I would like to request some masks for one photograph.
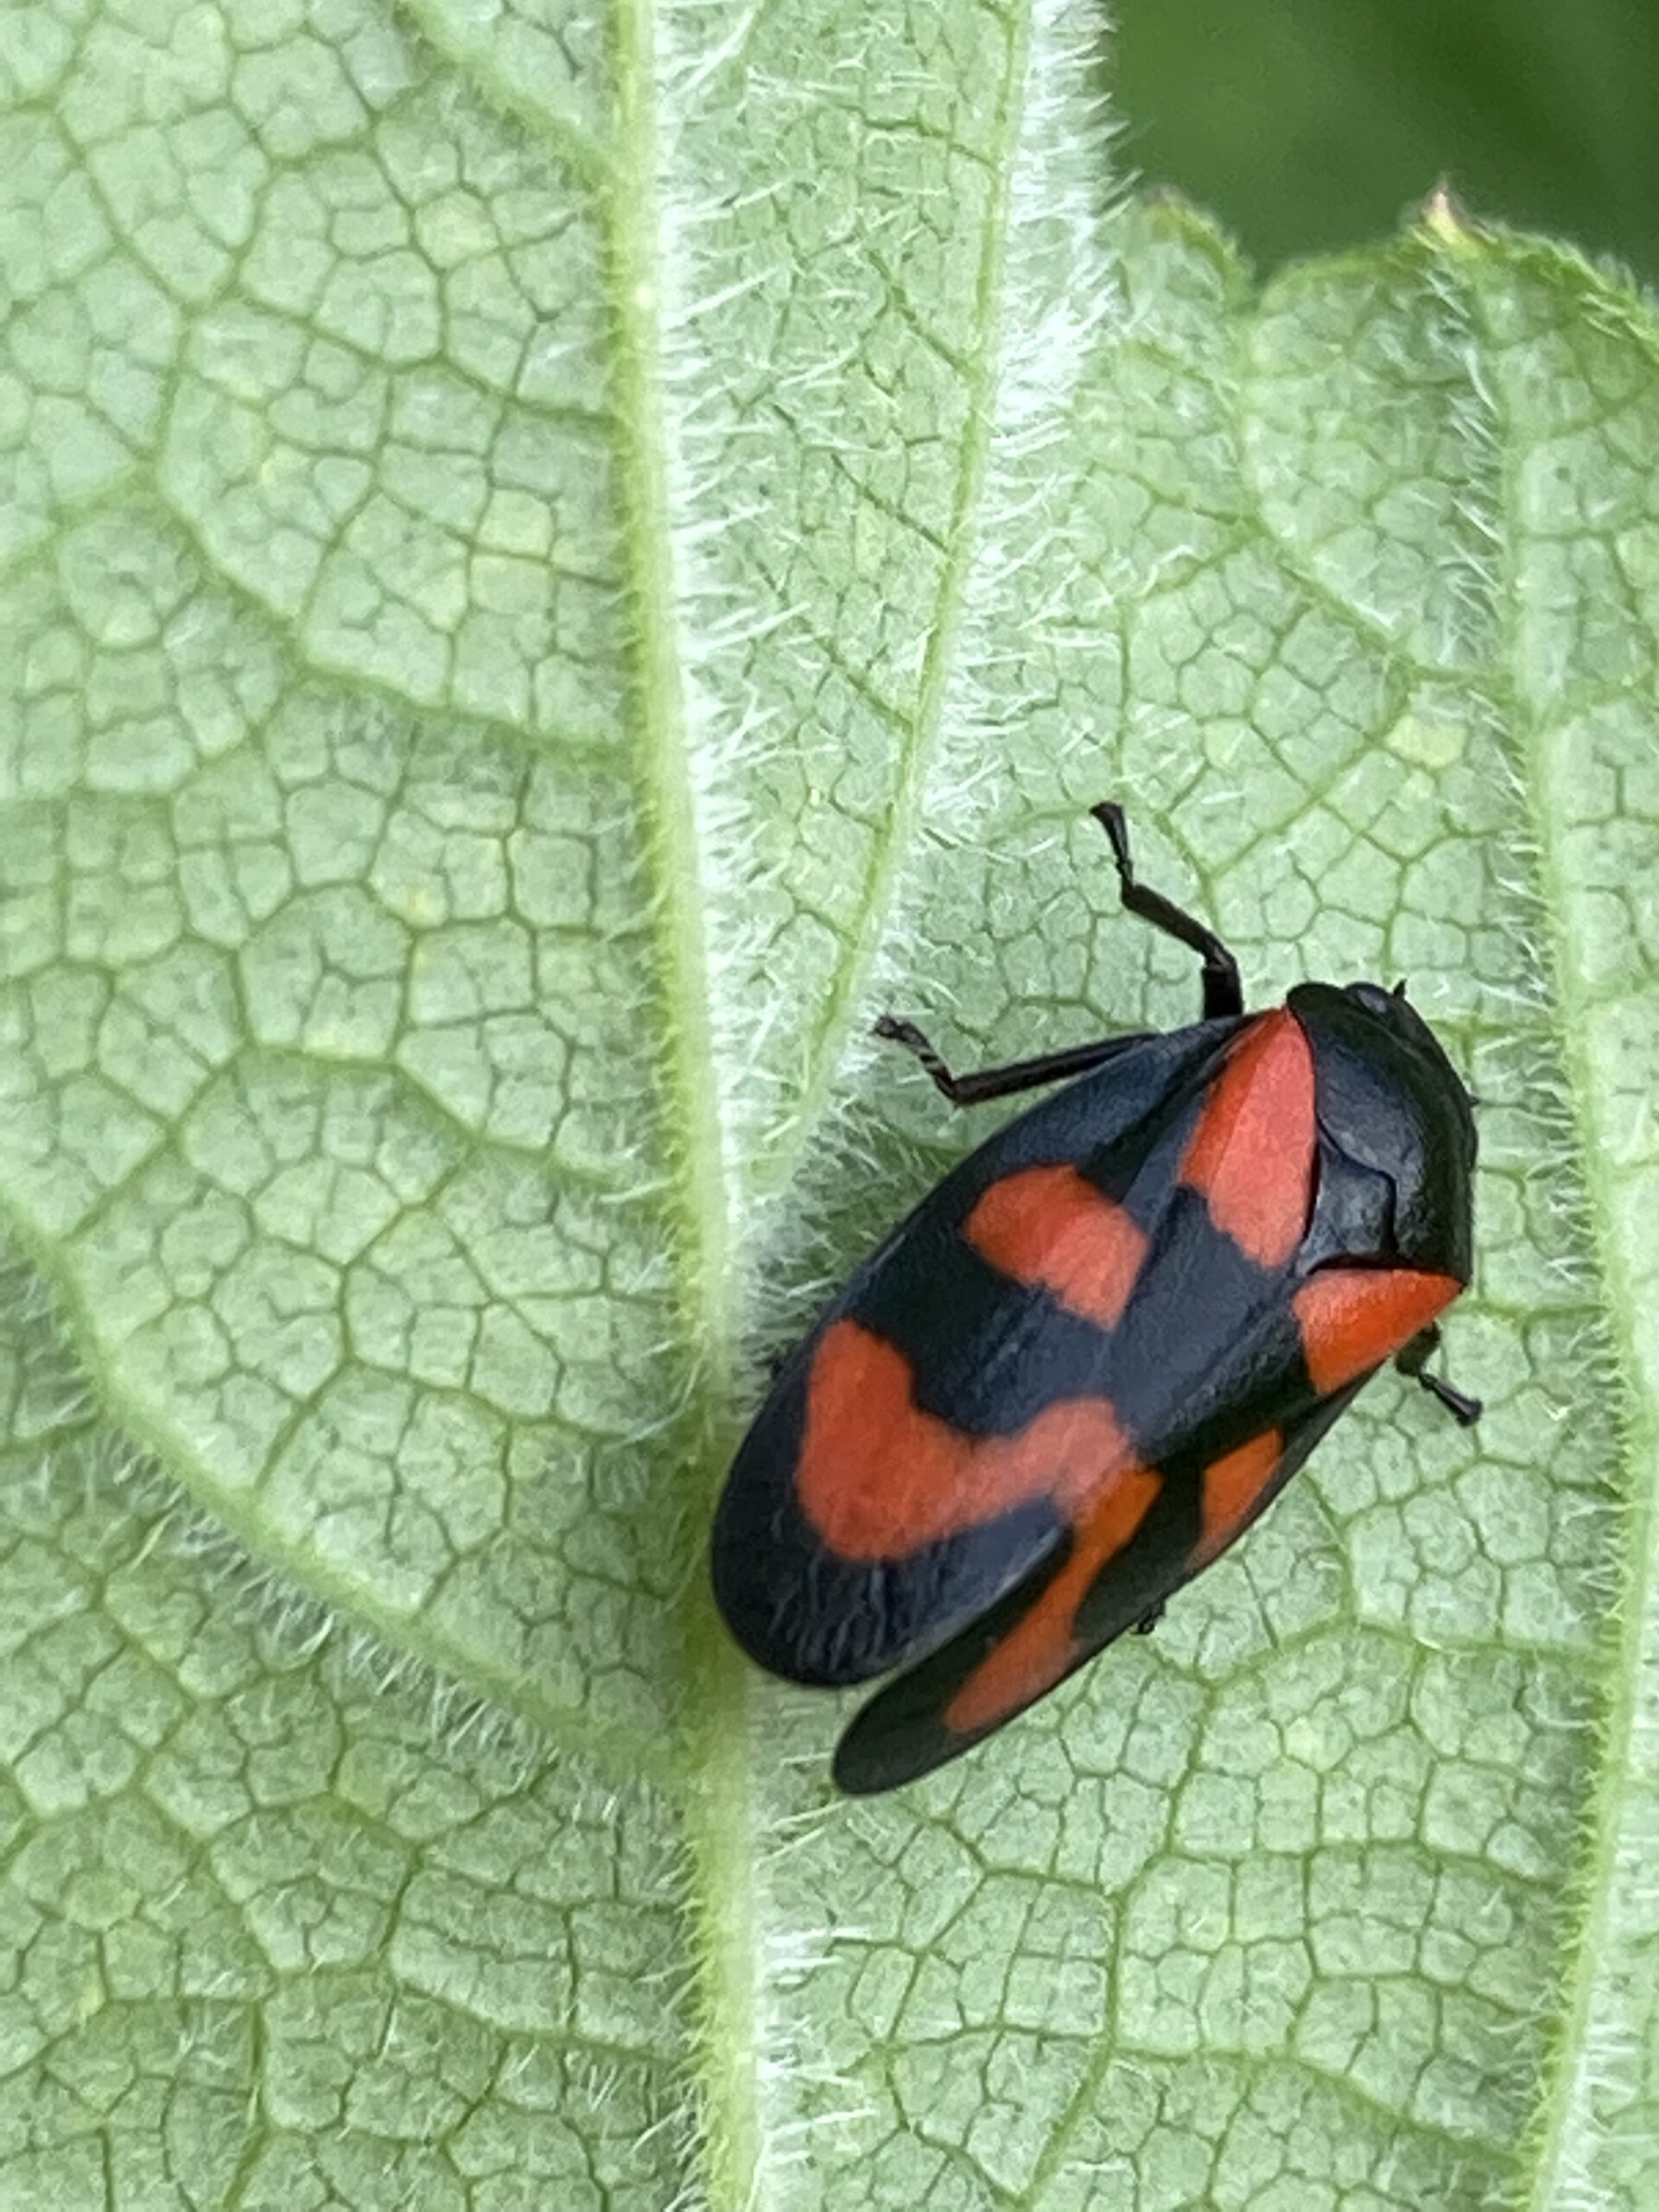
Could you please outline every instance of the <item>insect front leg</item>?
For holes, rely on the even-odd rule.
[[[1471,1427],[1479,1420],[1483,1408],[1481,1402],[1464,1393],[1441,1377],[1427,1371],[1425,1363],[1440,1347],[1441,1338],[1439,1325],[1432,1323],[1415,1336],[1396,1354],[1394,1363],[1398,1372],[1414,1378],[1451,1412],[1460,1426]]]
[[[1220,938],[1161,893],[1139,883],[1135,879],[1124,810],[1119,804],[1107,800],[1090,810],[1107,832],[1119,879],[1121,900],[1126,909],[1199,953],[1202,958],[1202,1014],[1205,1020],[1236,1017],[1244,1011],[1242,985],[1236,958]]]
[[[1090,1071],[1132,1043],[1141,1041],[1142,1033],[1097,1040],[1012,1064],[961,1075],[954,1074],[922,1030],[908,1020],[884,1014],[873,1026],[872,1034],[902,1046],[915,1056],[941,1093],[954,1105],[963,1107],[1012,1095]]]

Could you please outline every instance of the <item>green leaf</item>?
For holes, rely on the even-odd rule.
[[[1659,1677],[1650,1510],[1659,1429],[1659,346],[1648,304],[1560,251],[1468,232],[1446,208],[1386,251],[1299,271],[1256,299],[1223,243],[1177,208],[1105,209],[1087,40],[1064,6],[565,10],[554,0],[61,3],[0,17],[0,273],[10,303],[0,389],[0,1211],[10,1228],[0,1560],[0,2196],[31,2207],[929,2209],[1643,2207],[1656,2186]],[[1192,965],[1119,916],[1088,802],[1128,800],[1147,874],[1214,914],[1264,1001],[1303,974],[1407,976],[1483,1096],[1479,1285],[1448,1331],[1453,1370],[1491,1408],[1477,1439],[1380,1381],[1262,1527],[1137,1641],[962,1764],[888,1802],[829,1796],[836,1707],[751,1679],[711,1618],[701,1566],[709,1509],[768,1350],[972,1135],[863,1030],[883,1004],[926,1016],[962,1065],[1194,1010]]]

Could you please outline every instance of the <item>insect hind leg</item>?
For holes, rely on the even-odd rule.
[[[1162,894],[1136,881],[1124,810],[1117,802],[1103,801],[1090,810],[1108,834],[1119,880],[1122,902],[1126,909],[1202,956],[1203,1019],[1233,1018],[1243,1012],[1243,989],[1236,959],[1218,936]]]

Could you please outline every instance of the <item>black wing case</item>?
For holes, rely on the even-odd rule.
[[[1225,1449],[1205,1440],[1155,1471],[1158,1492],[1132,1535],[1072,1598],[1064,1592],[1080,1541],[1071,1534],[958,1636],[874,1697],[856,1716],[837,1745],[833,1770],[838,1785],[851,1794],[872,1794],[908,1783],[966,1751],[1161,1607],[1166,1599],[1198,1573],[1265,1510],[1363,1386],[1363,1379],[1317,1402],[1275,1437],[1272,1456],[1253,1460],[1250,1438]],[[997,1677],[997,1661],[1040,1619],[1046,1606],[1055,1617],[1049,1630],[1070,1628],[1065,1661],[1045,1678],[1020,1683],[1017,1667]],[[1249,1490],[1218,1542],[1206,1522],[1206,1474],[1232,1457]]]
[[[1218,1020],[1163,1035],[1129,1037],[1106,1064],[1016,1117],[948,1175],[851,1279],[780,1371],[734,1462],[716,1514],[711,1553],[715,1598],[738,1642],[768,1671],[812,1685],[844,1686],[882,1674],[985,1611],[1061,1541],[1066,1523],[1047,1497],[979,1518],[966,1511],[950,1525],[880,1551],[840,1548],[803,1497],[800,1480],[810,1396],[836,1325],[850,1322],[904,1370],[906,1402],[899,1417],[969,1441],[1014,1435],[1059,1398],[1097,1391],[1106,1337],[1096,1325],[1062,1307],[1044,1288],[1008,1279],[963,1238],[962,1226],[989,1186],[1024,1168],[1100,1162],[1104,1180],[1126,1185],[1177,1116],[1200,1094],[1237,1022]]]

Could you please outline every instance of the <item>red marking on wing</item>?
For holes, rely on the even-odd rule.
[[[817,1347],[808,1383],[806,1416],[796,1478],[799,1503],[825,1542],[843,1560],[899,1560],[933,1541],[989,1521],[1032,1499],[1050,1497],[1064,1516],[1073,1519],[1130,1459],[1129,1446],[1105,1397],[1056,1401],[1010,1437],[973,1437],[915,1406],[911,1364],[895,1347],[849,1318],[833,1323]]]
[[[1066,1308],[1107,1328],[1117,1323],[1147,1251],[1147,1236],[1124,1210],[1070,1166],[1037,1166],[1014,1173],[989,1186],[976,1204],[963,1231],[969,1243],[999,1271],[1021,1282],[1046,1288]]]
[[[1211,1463],[1204,1471],[1202,1488],[1202,1531],[1196,1554],[1199,1563],[1209,1560],[1223,1549],[1248,1518],[1275,1471],[1282,1449],[1282,1437],[1277,1430],[1268,1430]]]
[[[1132,1538],[1160,1491],[1162,1479],[1155,1473],[1131,1465],[1116,1470],[1077,1530],[1071,1556],[1023,1617],[963,1682],[942,1715],[944,1726],[956,1734],[983,1731],[1032,1702],[1060,1679],[1081,1655],[1074,1633],[1077,1612],[1100,1571]]]
[[[1399,1351],[1459,1294],[1462,1285],[1450,1275],[1397,1268],[1329,1268],[1317,1271],[1294,1296],[1293,1306],[1302,1334],[1305,1361],[1315,1389],[1322,1395],[1331,1394]]]
[[[1245,1030],[1209,1092],[1181,1165],[1180,1179],[1205,1195],[1212,1222],[1259,1265],[1275,1268],[1287,1260],[1302,1237],[1311,1208],[1315,1158],[1315,1103],[1313,1059],[1305,1033],[1287,1008],[1261,1016]]]

